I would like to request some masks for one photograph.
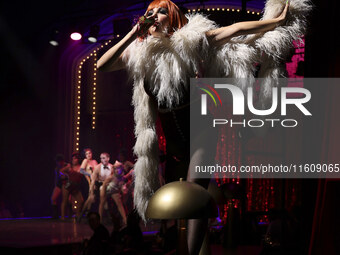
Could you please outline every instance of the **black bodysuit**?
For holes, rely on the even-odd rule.
[[[158,115],[162,125],[162,127],[166,141],[166,163],[165,176],[164,176],[166,183],[179,180],[181,178],[186,179],[190,160],[190,100],[189,93],[185,94],[179,105],[170,110],[166,108],[163,104],[159,105],[158,104],[156,96],[149,90],[146,81],[144,84],[144,89],[158,107]]]

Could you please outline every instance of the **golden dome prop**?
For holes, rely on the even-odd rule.
[[[215,201],[206,189],[196,183],[179,180],[181,181],[172,182],[165,185],[156,191],[149,201],[146,213],[146,217],[153,219],[188,219],[211,218],[217,217],[218,213]]]
[[[188,254],[187,237],[187,219],[191,219],[210,218],[217,217],[218,213],[217,207],[215,201],[206,189],[196,183],[183,181],[181,177],[180,181],[172,182],[165,185],[156,191],[154,195],[150,198],[146,212],[146,217],[153,219],[177,219],[177,229],[178,233],[177,250],[176,254],[184,255]]]

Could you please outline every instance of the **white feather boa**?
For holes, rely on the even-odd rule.
[[[123,55],[123,59],[134,81],[133,102],[134,110],[136,143],[134,147],[134,152],[138,158],[135,167],[135,182],[134,199],[135,207],[145,221],[145,213],[149,199],[159,186],[158,171],[158,144],[155,126],[157,115],[157,106],[145,92],[144,86],[148,85],[150,90],[157,97],[158,105],[165,104],[169,109],[179,104],[184,92],[189,90],[188,78],[193,77],[199,72],[203,60],[205,72],[204,77],[219,77],[242,78],[247,81],[254,79],[254,63],[258,62],[263,63],[260,74],[265,80],[261,88],[261,99],[264,103],[270,96],[270,88],[277,85],[275,81],[283,74],[282,67],[282,62],[289,53],[292,46],[292,41],[297,39],[305,33],[306,23],[306,15],[311,9],[310,0],[291,0],[286,25],[279,27],[256,38],[254,36],[238,37],[218,49],[210,47],[205,35],[207,31],[218,27],[214,22],[199,14],[186,15],[188,19],[188,24],[173,33],[170,38],[166,37],[158,38],[150,36],[142,41],[136,40],[130,44]],[[265,7],[263,19],[270,19],[278,16],[283,9],[285,1],[279,0],[268,0]],[[244,83],[238,85],[244,89],[248,85]]]

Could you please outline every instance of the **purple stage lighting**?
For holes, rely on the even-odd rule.
[[[82,35],[78,32],[73,32],[70,36],[72,40],[80,40],[82,37]]]

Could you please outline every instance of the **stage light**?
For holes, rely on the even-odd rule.
[[[76,41],[81,39],[82,37],[82,35],[78,32],[73,32],[70,36],[72,40],[75,40]]]
[[[56,46],[55,47],[59,45],[58,38],[59,31],[58,30],[54,30],[51,34],[49,42],[52,46]]]
[[[55,40],[50,40],[49,43],[53,46],[57,46],[60,44]]]
[[[97,25],[95,25],[91,27],[89,34],[88,41],[93,42],[91,43],[96,43],[97,41],[98,36],[99,32],[99,26]]]

